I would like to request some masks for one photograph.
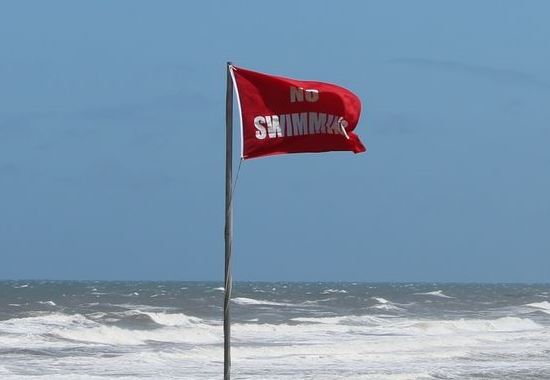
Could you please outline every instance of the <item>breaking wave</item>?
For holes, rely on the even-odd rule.
[[[144,314],[148,315],[154,322],[160,325],[167,326],[186,326],[188,327],[203,323],[205,322],[200,318],[191,316],[181,313],[160,313],[144,312]]]
[[[89,328],[80,327],[73,329],[59,329],[52,332],[52,335],[68,340],[81,342],[112,345],[143,345],[152,342],[179,343],[198,344],[213,344],[221,342],[221,334],[216,332],[211,326],[198,324],[191,328],[182,329],[178,328],[163,328],[152,330],[131,330],[113,326],[100,325]]]
[[[56,303],[53,301],[49,300],[47,301],[38,301],[39,304],[51,306],[56,306]]]
[[[377,326],[382,325],[387,323],[384,319],[377,317],[369,315],[357,316],[352,315],[348,316],[324,317],[302,317],[292,318],[291,320],[296,322],[300,322],[322,324],[331,324],[354,325],[366,325]]]
[[[506,332],[518,332],[543,329],[543,327],[530,319],[514,317],[505,317],[491,320],[473,319],[467,319],[435,321],[418,321],[405,325],[401,326],[403,330],[417,334],[436,335],[446,335],[456,333],[461,333]]]
[[[332,289],[327,289],[322,292],[322,294],[333,294],[337,293],[344,294],[349,293],[346,290],[342,289],[334,289],[330,288]]]
[[[404,311],[405,309],[390,301],[384,298],[380,297],[373,297],[371,298],[377,302],[378,303],[369,307],[371,309],[375,309],[385,311]]]
[[[485,376],[503,379],[550,379],[548,356],[550,350],[550,298],[541,296],[549,287],[482,286],[470,285],[463,288],[438,284],[386,285],[323,283],[289,284],[273,284],[236,284],[241,297],[233,300],[232,339],[239,379],[301,379],[306,377],[338,380],[381,379],[471,379]],[[212,290],[221,283],[185,284],[190,290],[183,294],[179,283],[130,283],[126,284],[66,283],[66,289],[48,285],[45,291],[32,282],[27,289],[12,289],[13,284],[26,284],[21,281],[6,283],[9,291],[0,314],[0,380],[15,380],[24,378],[100,380],[106,378],[133,379],[157,378],[206,380],[214,378],[223,372],[222,290]],[[110,294],[100,298],[90,294],[99,290]],[[122,297],[134,291],[140,292],[138,297]],[[270,293],[273,285],[278,291]]]
[[[455,298],[444,294],[442,290],[437,290],[435,291],[427,292],[415,293],[415,295],[433,296],[443,298]]]
[[[544,302],[531,303],[524,306],[526,306],[531,308],[536,309],[545,313],[550,314],[550,302],[546,301],[542,301]]]
[[[403,311],[404,309],[400,307],[390,303],[385,303],[387,304],[379,304],[371,306],[369,307],[372,309],[374,309],[386,311]]]
[[[150,313],[146,312],[141,314],[147,316],[160,326],[159,328],[145,330],[124,328],[104,324],[88,318],[80,314],[71,315],[58,313],[22,318],[14,318],[0,322],[0,334],[9,334],[12,341],[16,342],[19,336],[19,344],[24,340],[31,340],[37,344],[41,341],[49,341],[54,338],[76,342],[115,345],[142,345],[151,342],[166,342],[195,344],[218,343],[222,340],[220,326],[209,324],[199,318],[182,314]],[[95,313],[94,318],[102,317],[101,313]]]
[[[539,330],[544,327],[529,319],[514,317],[506,317],[488,320],[478,319],[438,320],[412,320],[400,318],[380,318],[367,315],[362,316],[351,316],[308,318],[293,318],[292,321],[328,325],[346,325],[363,326],[373,328],[372,332],[393,335],[442,335],[472,333],[511,332],[519,332],[535,330]]]
[[[277,306],[295,306],[295,304],[287,303],[283,303],[270,301],[258,300],[250,298],[240,297],[236,297],[238,298],[233,298],[231,301],[239,305],[256,305]]]

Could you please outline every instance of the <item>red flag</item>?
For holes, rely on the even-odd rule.
[[[353,131],[357,125],[361,109],[360,99],[350,91],[336,85],[313,81],[303,81],[264,74],[233,66],[229,67],[237,93],[241,117],[241,156],[245,159],[278,154],[335,151],[352,151],[357,154],[367,150]]]

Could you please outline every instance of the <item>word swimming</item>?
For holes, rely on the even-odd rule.
[[[267,138],[277,138],[318,134],[339,134],[344,136],[349,139],[346,129],[349,123],[344,118],[330,114],[313,112],[303,112],[301,113],[296,113],[266,116],[257,116],[254,118],[255,136],[258,140],[263,140]]]

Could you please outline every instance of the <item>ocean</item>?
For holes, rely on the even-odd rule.
[[[234,285],[232,305],[232,379],[400,379],[550,379],[550,285],[386,283],[283,283],[240,282]],[[220,283],[200,282],[80,282],[58,281],[2,281],[0,285],[0,379],[221,379],[223,374],[223,343],[222,320],[223,290]]]

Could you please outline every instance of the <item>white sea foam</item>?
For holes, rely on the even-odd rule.
[[[72,315],[57,313],[52,314],[40,314],[35,316],[20,318],[14,318],[3,321],[0,321],[0,332],[15,334],[36,334],[45,333],[56,327],[63,326],[82,326],[93,322],[79,314]]]
[[[386,299],[381,297],[371,297],[379,303],[371,306],[368,308],[373,309],[388,311],[401,311],[405,310],[401,307],[400,307]]]
[[[239,305],[257,305],[276,306],[295,306],[295,304],[277,302],[260,300],[250,298],[242,297],[236,297],[238,298],[233,298],[231,301]]]
[[[107,314],[103,312],[93,312],[95,313],[87,314],[87,317],[93,320],[100,319],[106,316]]]
[[[20,318],[16,318],[0,321],[0,346],[4,349],[48,349],[63,348],[75,346],[73,343],[56,340],[51,338],[50,334],[54,331],[60,328],[66,329],[79,328],[89,328],[99,325],[79,314],[71,315],[56,313],[52,314],[40,314],[30,317]]]
[[[38,301],[39,304],[52,306],[56,306],[56,303],[50,300],[46,301]]]
[[[403,311],[404,309],[393,304],[389,303],[384,303],[386,304],[379,304],[370,306],[370,308],[379,310],[390,311]]]
[[[292,318],[291,321],[323,324],[349,324],[372,325],[381,325],[386,324],[386,321],[378,317],[369,315],[356,316],[354,315],[349,315],[347,316],[325,317],[300,317]]]
[[[200,344],[212,344],[221,342],[221,329],[206,325],[197,325],[192,328],[165,328],[150,330],[130,330],[121,328],[114,326],[107,326],[103,325],[91,328],[59,329],[53,333],[62,338],[80,342],[113,345],[143,345],[149,342],[166,342],[177,343]]]
[[[336,299],[334,298],[330,297],[332,298],[327,298],[316,300],[308,300],[303,302],[302,305],[315,305],[321,303],[333,301]]]
[[[158,324],[166,326],[186,326],[190,327],[199,324],[204,323],[204,321],[200,318],[186,315],[182,313],[164,313],[142,312],[149,316],[152,320]]]
[[[383,318],[367,315],[361,316],[346,316],[311,318],[293,318],[292,320],[298,322],[304,322],[328,325],[356,325],[377,328],[378,333],[381,328],[388,333],[396,334],[421,335],[440,335],[457,334],[469,332],[475,333],[492,332],[518,332],[542,329],[544,327],[529,319],[514,317],[506,317],[486,320],[482,319],[433,320],[419,320],[400,318]]]
[[[387,380],[470,379],[478,375],[482,377],[550,379],[548,356],[550,349],[550,319],[545,313],[550,310],[549,299],[536,297],[518,308],[517,299],[484,297],[459,305],[460,297],[449,304],[434,294],[405,298],[417,290],[393,291],[375,286],[365,298],[334,294],[323,300],[315,300],[323,290],[337,285],[300,288],[317,295],[304,305],[302,296],[294,297],[290,291],[287,300],[258,294],[248,298],[236,298],[244,306],[236,307],[232,327],[232,356],[235,377],[242,379],[282,380],[312,378],[323,380]],[[0,321],[0,379],[5,380],[35,379],[58,380],[99,380],[109,378],[135,380],[155,376],[170,379],[206,380],[218,377],[223,371],[223,331],[220,311],[205,297],[203,307],[197,307],[194,299],[183,312],[180,301],[167,302],[165,307],[135,304],[147,302],[137,298],[126,298],[127,304],[109,305],[105,302],[81,305],[83,315],[37,311],[32,314],[25,308],[6,308],[5,313],[30,313],[25,317]],[[380,311],[394,307],[408,308],[406,313]],[[149,300],[149,295],[163,292],[136,289]],[[39,303],[14,299],[10,301],[36,307]],[[420,309],[424,301],[434,301],[429,307]],[[56,300],[60,307],[71,302]],[[59,307],[37,307],[43,310],[53,310]],[[201,310],[201,319],[191,310]],[[409,307],[413,301],[419,301],[416,308]],[[210,317],[202,316],[211,311]]]
[[[444,294],[442,290],[437,290],[435,291],[430,292],[414,293],[417,295],[432,296],[444,298],[455,298]]]
[[[140,304],[130,304],[126,303],[118,304],[112,304],[106,303],[105,306],[111,306],[129,309],[127,311],[131,313],[144,311],[151,312],[164,312],[177,309],[175,307],[167,306],[155,306]]]
[[[526,306],[532,308],[537,309],[544,312],[548,314],[550,314],[550,302],[546,301],[542,301],[544,302],[532,303],[525,305]]]
[[[509,317],[488,319],[431,320],[427,319],[391,318],[368,315],[339,315],[341,316],[292,318],[291,323],[272,324],[264,323],[233,323],[233,361],[241,379],[286,380],[304,378],[305,374],[314,374],[316,379],[326,380],[464,378],[459,371],[465,369],[463,358],[489,357],[498,359],[475,362],[475,371],[491,373],[503,368],[503,358],[524,355],[529,358],[540,357],[540,364],[533,359],[513,362],[515,373],[526,373],[533,368],[547,368],[545,350],[550,350],[550,329],[525,318]],[[210,321],[181,313],[145,312],[136,309],[127,311],[146,314],[161,326],[150,330],[133,330],[100,324],[78,314],[72,315],[57,313],[0,321],[0,346],[5,347],[73,348],[81,350],[85,347],[92,350],[90,355],[73,355],[64,357],[62,361],[55,357],[41,359],[41,372],[35,373],[46,379],[57,379],[144,378],[160,372],[165,379],[185,378],[199,380],[214,378],[222,371],[222,328],[219,321]],[[22,356],[17,355],[5,358],[12,362],[0,372],[2,379],[13,380],[23,378],[29,363],[35,363]],[[166,342],[171,344],[165,347],[158,342]],[[117,355],[101,355],[113,351]],[[185,344],[175,349],[173,344]],[[92,368],[94,375],[87,375]],[[18,371],[12,376],[10,370]]]
[[[15,318],[0,322],[0,344],[4,347],[8,346],[23,347],[33,347],[74,345],[70,342],[82,342],[90,344],[125,345],[143,345],[150,341],[198,344],[212,344],[221,342],[221,327],[214,324],[207,324],[202,319],[181,314],[147,313],[153,320],[166,327],[150,330],[133,330],[104,325],[78,314],[71,315],[58,313],[24,318]],[[68,340],[69,342],[58,341],[52,343],[51,336]]]
[[[415,335],[445,335],[461,333],[507,332],[519,332],[533,330],[539,330],[544,327],[529,319],[514,317],[505,317],[491,320],[473,319],[445,320],[431,321],[417,321],[401,323],[396,326],[404,332],[406,331]]]
[[[322,292],[322,294],[332,294],[339,293],[344,294],[349,293],[346,290],[342,289],[334,289],[330,288],[332,289],[327,289]]]

